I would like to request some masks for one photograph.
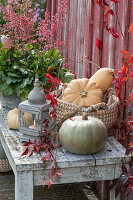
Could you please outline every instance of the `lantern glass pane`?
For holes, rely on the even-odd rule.
[[[35,118],[36,120],[35,114],[30,113],[28,112],[24,112],[23,115],[23,127],[32,129],[36,129],[37,125],[36,127]]]

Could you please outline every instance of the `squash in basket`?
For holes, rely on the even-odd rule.
[[[102,68],[98,70],[90,79],[90,81],[92,81],[96,82],[96,83],[102,90],[104,94],[107,90],[108,90],[111,85],[114,78],[114,69],[104,68]]]
[[[92,81],[88,81],[90,80],[86,78],[81,78],[83,79],[75,79],[70,82],[67,87],[64,91],[63,95],[62,100],[70,103],[75,104],[79,106],[83,106],[86,107],[97,104],[98,103],[102,102],[103,95],[102,91],[96,83]]]
[[[18,108],[14,108],[14,109],[9,111],[7,115],[7,120],[8,126],[12,129],[18,130],[19,129],[18,120]],[[32,115],[32,114],[25,112],[23,115],[23,122],[24,126],[27,126],[31,124],[33,120]]]
[[[103,147],[107,139],[108,135],[106,127],[104,123],[99,119],[93,117],[89,117],[88,118],[87,113],[82,113],[85,115],[81,116],[76,116],[72,118],[65,120],[62,125],[59,131],[59,138],[62,145],[66,150],[76,154],[92,154],[97,152],[101,150]]]

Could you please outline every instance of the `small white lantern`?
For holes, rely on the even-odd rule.
[[[49,113],[50,103],[46,102],[46,100],[44,92],[40,89],[40,82],[37,78],[34,83],[34,89],[30,92],[28,96],[28,100],[24,101],[19,104],[19,130],[22,134],[22,136],[20,138],[20,142],[27,141],[30,139],[32,143],[35,139],[40,140],[44,135],[43,130],[46,129],[47,129],[45,121],[49,120]],[[23,118],[23,115],[26,115],[27,113],[27,122],[25,118]],[[30,121],[29,119],[30,117]]]

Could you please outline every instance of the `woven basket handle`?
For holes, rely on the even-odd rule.
[[[114,95],[117,99],[117,95],[114,89],[113,88],[109,88],[105,95],[104,96],[103,101],[104,99],[104,102],[108,95],[108,101],[106,105],[109,106],[113,103],[115,102],[115,98],[114,100],[113,97]]]
[[[75,116],[76,112],[77,114],[79,109],[77,108],[76,110],[72,112],[68,112],[66,111],[64,112],[61,120],[56,122],[56,125],[59,126],[67,119],[72,117]]]
[[[89,112],[94,112],[101,109],[102,110],[107,110],[108,109],[108,105],[107,107],[106,103],[102,102],[103,103],[99,103],[95,105],[94,105],[89,108],[88,109]]]

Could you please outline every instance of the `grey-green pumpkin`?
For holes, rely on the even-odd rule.
[[[108,136],[107,129],[104,123],[99,119],[93,117],[89,117],[85,115],[83,116],[76,116],[71,119],[71,118],[64,121],[59,131],[59,138],[62,145],[66,150],[72,153],[79,154],[92,154],[97,152],[101,150],[104,146]]]

